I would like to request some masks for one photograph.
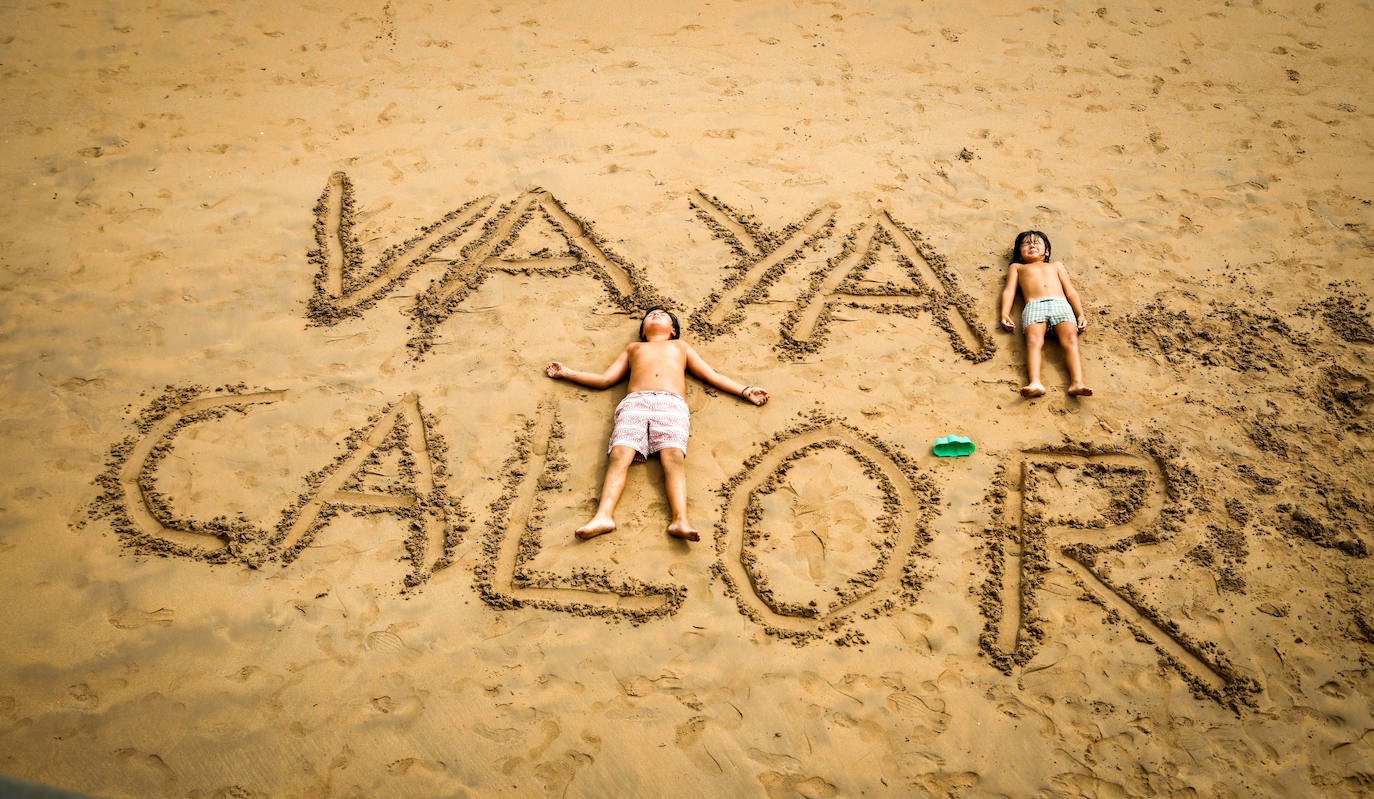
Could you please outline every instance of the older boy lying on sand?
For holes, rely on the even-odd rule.
[[[640,341],[630,343],[601,375],[573,370],[556,361],[548,364],[545,373],[552,379],[565,379],[597,389],[606,389],[629,375],[628,394],[616,408],[608,464],[600,501],[593,518],[574,533],[583,540],[614,530],[613,514],[624,487],[630,462],[644,462],[650,454],[660,454],[672,519],[667,531],[670,535],[695,542],[700,536],[687,519],[685,454],[689,425],[689,410],[684,398],[687,371],[716,388],[743,397],[759,407],[766,403],[769,395],[764,389],[739,383],[716,372],[686,343],[679,339],[680,329],[676,316],[658,307],[647,312],[640,325]]]
[[[1020,390],[1023,397],[1036,397],[1047,393],[1040,378],[1043,345],[1047,328],[1052,328],[1065,352],[1071,383],[1066,392],[1072,396],[1091,396],[1093,392],[1083,383],[1081,359],[1078,346],[1078,333],[1084,330],[1087,324],[1079,296],[1071,283],[1066,269],[1061,262],[1049,262],[1050,244],[1046,235],[1038,231],[1026,231],[1017,236],[1014,246],[1014,260],[1010,263],[1007,281],[1001,300],[1001,326],[1009,332],[1016,328],[1009,314],[1018,289],[1026,296],[1021,321],[1026,337],[1029,383]]]

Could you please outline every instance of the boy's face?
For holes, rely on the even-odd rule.
[[[671,338],[674,332],[674,324],[667,311],[660,309],[652,309],[643,319],[643,334],[646,340],[656,334],[665,333]]]
[[[1042,260],[1045,256],[1045,244],[1043,239],[1038,236],[1031,235],[1026,237],[1022,242],[1019,255],[1022,261],[1027,263],[1035,261]]]

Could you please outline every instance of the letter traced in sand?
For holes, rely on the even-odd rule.
[[[284,391],[249,392],[242,386],[221,388],[212,393],[201,387],[171,387],[144,410],[135,424],[142,436],[127,438],[112,447],[106,471],[95,480],[103,490],[90,509],[91,518],[111,518],[115,530],[130,547],[140,552],[220,563],[236,560],[256,568],[273,559],[289,565],[338,512],[346,509],[358,514],[391,514],[409,523],[405,544],[412,567],[404,579],[405,589],[417,588],[433,573],[447,566],[459,535],[466,528],[460,504],[446,490],[445,446],[413,394],[401,399],[345,438],[343,454],[306,478],[306,489],[285,512],[273,532],[254,527],[244,518],[218,517],[208,522],[175,518],[171,500],[156,490],[156,471],[185,427],[225,417],[230,412],[246,413],[250,406],[276,402],[286,396]],[[376,481],[372,472],[383,459],[394,455],[400,479]]]
[[[921,583],[914,561],[929,539],[927,526],[940,497],[929,479],[916,473],[915,463],[897,449],[842,422],[817,412],[801,425],[778,434],[744,464],[744,468],[720,489],[724,502],[722,516],[716,526],[717,561],[713,567],[744,615],[763,626],[767,633],[801,644],[817,639],[860,618],[874,617],[914,602]],[[881,512],[866,523],[877,531],[874,563],[853,575],[827,606],[780,601],[761,567],[757,549],[769,533],[759,528],[764,516],[760,500],[781,488],[790,471],[805,459],[832,448],[853,459],[882,495]],[[852,630],[836,643],[862,643],[862,636]]]
[[[783,323],[780,349],[795,358],[821,349],[837,308],[846,307],[916,318],[926,313],[947,336],[952,350],[974,363],[988,360],[996,350],[989,332],[978,322],[974,302],[959,286],[944,257],[935,251],[919,233],[901,224],[883,209],[851,228],[840,252],[811,274],[808,285]],[[883,254],[890,254],[906,274],[906,284],[866,279],[869,271]]]
[[[364,252],[354,236],[355,208],[352,182],[345,173],[337,172],[331,175],[315,208],[314,234],[317,247],[309,252],[309,260],[319,266],[307,312],[310,319],[318,324],[334,324],[349,316],[359,316],[406,280],[421,266],[450,245],[465,246],[475,235],[473,223],[480,220],[493,205],[493,196],[481,197],[445,214],[438,220],[423,227],[404,242],[386,250],[370,268],[364,269]]]
[[[431,348],[437,327],[455,313],[466,297],[479,288],[491,274],[501,273],[559,277],[586,272],[597,279],[615,306],[628,311],[660,302],[638,268],[611,250],[589,223],[571,214],[558,199],[544,189],[530,189],[498,209],[486,222],[477,238],[465,245],[445,274],[417,296],[411,326],[413,334],[409,344],[414,358],[422,357]],[[558,250],[545,246],[535,247],[530,241],[551,244]]]
[[[408,394],[369,420],[369,425],[351,432],[344,442],[345,452],[324,468],[305,477],[308,488],[284,513],[270,546],[286,565],[293,561],[339,511],[350,510],[357,515],[382,514],[397,516],[409,525],[404,542],[412,568],[404,578],[405,589],[414,589],[451,562],[451,554],[463,528],[460,504],[447,493],[445,447],[421,408],[417,394]],[[372,475],[380,464],[394,453],[400,480],[373,480]]]
[[[1130,585],[1113,582],[1104,556],[1159,542],[1181,514],[1164,465],[1157,456],[1103,448],[1067,447],[1028,450],[1010,461],[999,475],[991,497],[1002,500],[988,532],[988,578],[980,605],[987,622],[979,644],[1006,673],[1032,660],[1046,635],[1038,610],[1044,574],[1055,567],[1069,573],[1089,600],[1103,608],[1110,619],[1124,622],[1138,640],[1152,645],[1167,664],[1178,672],[1195,692],[1233,708],[1249,703],[1259,684],[1243,674],[1212,644],[1195,641],[1151,605]],[[1106,498],[1105,509],[1087,503],[1085,490]]]
[[[753,216],[732,208],[716,197],[697,190],[690,199],[691,206],[699,219],[717,239],[724,241],[738,257],[721,287],[711,293],[701,307],[693,313],[689,324],[692,330],[708,340],[729,331],[744,320],[746,304],[761,302],[769,289],[791,264],[833,232],[835,207],[831,205],[814,210],[801,220],[775,232],[764,229]]]
[[[475,570],[475,587],[484,601],[499,609],[534,607],[580,615],[597,615],[639,623],[655,617],[675,615],[685,598],[686,590],[683,586],[653,584],[628,578],[612,578],[607,572],[587,570],[564,576],[534,570],[530,565],[541,548],[541,531],[550,495],[563,486],[567,462],[560,445],[565,433],[552,399],[543,400],[536,418],[528,420],[502,470],[503,494],[491,505],[486,537],[482,547],[482,561]]]
[[[113,500],[124,511],[118,531],[142,549],[160,554],[195,557],[215,562],[223,562],[242,555],[245,547],[266,537],[266,532],[252,526],[244,520],[228,520],[222,517],[209,522],[176,518],[172,511],[170,499],[156,489],[156,472],[181,433],[190,426],[220,419],[231,412],[246,413],[251,406],[277,402],[285,396],[285,391],[239,392],[206,394],[198,387],[169,390],[145,411],[137,424],[144,436],[122,442],[122,457],[114,470],[106,473],[101,481],[109,500]]]

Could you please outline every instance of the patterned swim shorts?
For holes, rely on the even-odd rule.
[[[628,446],[636,451],[635,462],[644,462],[649,455],[666,448],[679,448],[685,453],[689,434],[689,410],[684,398],[672,392],[654,391],[629,393],[617,406],[614,416],[614,426],[607,453],[616,446]]]
[[[1047,322],[1050,329],[1063,322],[1076,323],[1076,318],[1070,304],[1064,298],[1046,298],[1025,303],[1022,314],[1022,330],[1033,324],[1041,322]]]

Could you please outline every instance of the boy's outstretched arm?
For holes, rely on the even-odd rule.
[[[1086,328],[1087,322],[1082,306],[1080,297],[1070,280],[1068,273],[1062,263],[1057,263],[1055,266],[1066,298],[1074,310],[1077,327],[1080,332]]]
[[[604,389],[616,384],[628,374],[628,358],[629,348],[624,348],[614,362],[602,373],[598,374],[570,369],[560,362],[551,362],[546,367],[547,376],[554,379],[566,379],[590,387],[598,389]]]
[[[1007,281],[1002,293],[1000,313],[1000,322],[1003,329],[1009,332],[1015,330],[1015,324],[1010,316],[1011,310],[1018,288],[1017,262],[1009,265]]]
[[[768,402],[769,394],[765,389],[757,386],[747,386],[722,375],[704,361],[691,345],[684,343],[687,356],[687,368],[696,377],[718,389],[743,397],[758,407]]]

